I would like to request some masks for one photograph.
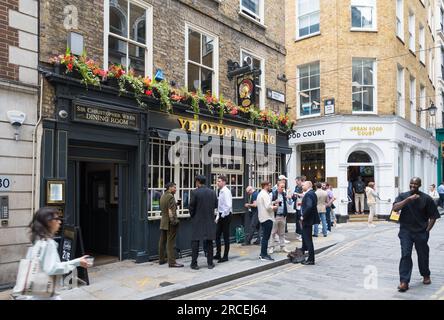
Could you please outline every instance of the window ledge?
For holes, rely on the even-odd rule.
[[[321,116],[320,112],[319,114],[315,114],[311,115],[301,116],[299,115],[297,119],[300,120],[306,119],[310,118],[321,117]]]
[[[299,37],[297,37],[295,38],[295,42],[301,41],[306,39],[318,36],[322,35],[321,34],[320,30],[319,32],[313,33],[305,36]]]
[[[354,27],[350,28],[350,31],[353,32],[364,32],[373,33],[377,33],[378,31],[377,29],[359,28]]]
[[[396,37],[404,46],[405,44],[405,43],[403,39],[398,35],[396,35]]]
[[[267,29],[267,26],[261,22],[260,22],[253,18],[241,11],[240,10],[239,15],[248,20],[254,23],[260,27],[264,29]]]
[[[352,111],[352,115],[377,115],[377,112],[373,111]]]

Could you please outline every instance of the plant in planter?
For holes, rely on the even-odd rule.
[[[119,80],[123,74],[124,75],[126,73],[124,68],[122,65],[118,64],[111,64],[108,69],[105,80],[107,85],[118,88],[119,86]]]
[[[77,71],[78,58],[74,55],[72,55],[70,49],[67,47],[65,54],[60,55],[50,58],[49,62],[54,65],[55,69],[55,72],[59,74],[71,74],[75,72],[76,74],[76,78],[80,78],[80,74]]]
[[[120,76],[118,83],[119,83],[119,92],[122,93],[128,93],[128,90],[129,91],[135,94],[134,95],[140,107],[146,107],[146,104],[141,100],[143,95],[145,94],[143,78],[140,76],[135,76],[134,72],[132,71],[131,71],[127,73]]]
[[[165,111],[169,113],[173,112],[172,111],[172,104],[170,98],[170,92],[171,90],[169,85],[168,82],[164,80],[164,81],[157,82],[159,81],[153,81],[152,84],[153,91],[154,95],[158,97],[161,103],[161,108]]]

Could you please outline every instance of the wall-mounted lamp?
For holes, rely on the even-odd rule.
[[[434,104],[432,100],[430,103],[430,107],[426,109],[418,109],[417,112],[421,112],[426,111],[430,112],[430,116],[435,116],[436,114],[437,108]]]

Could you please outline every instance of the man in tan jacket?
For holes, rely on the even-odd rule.
[[[165,244],[167,248],[168,263],[170,267],[183,267],[183,264],[176,263],[175,252],[175,244],[178,226],[177,205],[174,196],[176,192],[176,184],[172,182],[167,184],[166,189],[167,189],[160,199],[161,218],[160,229],[159,252],[159,264],[166,264],[165,253]]]
[[[318,182],[316,184],[316,193],[315,191],[317,198],[317,210],[319,214],[321,222],[322,222],[322,232],[324,237],[327,237],[327,230],[328,228],[326,218],[326,205],[329,203],[328,198],[328,193],[324,190],[322,188],[322,183]],[[318,236],[318,228],[319,224],[315,224],[314,227],[314,232],[313,236],[316,237]]]

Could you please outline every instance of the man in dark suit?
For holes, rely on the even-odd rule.
[[[191,268],[195,270],[199,269],[197,262],[199,247],[199,241],[202,240],[204,248],[207,250],[207,258],[208,268],[210,269],[214,268],[213,259],[213,241],[216,235],[215,210],[218,206],[218,201],[216,193],[205,185],[206,181],[206,176],[196,176],[196,189],[191,192],[191,197],[189,206],[189,210],[191,218],[191,226],[192,231],[191,235],[192,245],[192,257]]]
[[[303,233],[303,241],[302,250],[304,254],[307,249],[309,253],[307,260],[302,262],[302,264],[307,265],[314,265],[315,263],[314,248],[312,236],[312,226],[320,223],[319,215],[317,209],[317,198],[316,194],[312,188],[313,186],[311,181],[305,181],[302,186],[303,190],[305,194],[302,200],[301,209],[301,218]]]

